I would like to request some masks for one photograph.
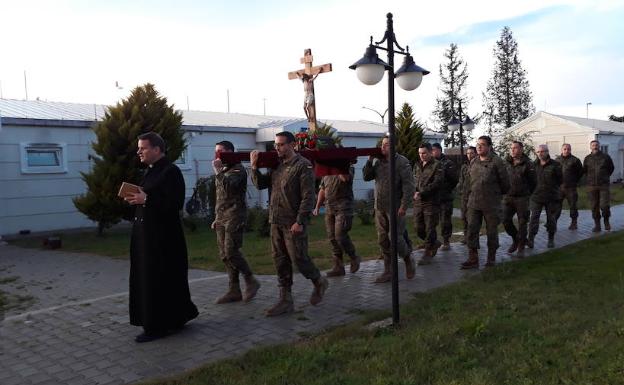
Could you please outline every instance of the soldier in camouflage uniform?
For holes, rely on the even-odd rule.
[[[611,228],[609,220],[610,216],[610,177],[614,170],[614,165],[611,157],[600,150],[600,145],[599,141],[595,140],[590,143],[591,153],[585,157],[583,164],[583,169],[586,177],[588,188],[588,194],[592,209],[592,215],[595,222],[595,227],[591,230],[594,232],[601,232],[601,226],[600,219],[602,210],[602,216],[604,220],[604,226],[606,231],[610,231]]]
[[[455,163],[449,159],[442,153],[442,149],[440,143],[434,143],[432,146],[432,153],[436,160],[441,163],[444,174],[444,183],[440,191],[440,214],[441,234],[443,238],[443,243],[442,250],[450,250],[450,238],[452,234],[452,222],[453,204],[454,196],[453,191],[458,182],[459,177]]]
[[[556,161],[560,163],[562,167],[563,179],[561,190],[562,198],[567,201],[570,208],[571,223],[569,227],[570,230],[577,230],[577,224],[578,212],[577,205],[578,197],[577,186],[583,174],[583,166],[580,160],[571,154],[571,144],[563,144],[561,151],[561,155],[556,158]]]
[[[295,139],[293,134],[289,132],[281,132],[276,135],[274,145],[280,160],[279,165],[267,174],[261,174],[257,167],[258,151],[254,151],[250,154],[251,166],[253,171],[252,178],[254,184],[259,190],[270,188],[269,221],[271,228],[271,246],[274,262],[277,272],[280,291],[280,297],[277,303],[266,311],[266,316],[274,316],[295,311],[291,291],[293,280],[292,262],[294,262],[302,275],[313,282],[314,289],[310,298],[310,304],[316,305],[322,301],[324,294],[328,287],[328,280],[322,276],[308,254],[308,245],[307,228],[314,205],[315,197],[315,180],[312,165],[308,160],[295,152]]]
[[[255,278],[241,251],[243,240],[243,234],[247,211],[246,199],[247,175],[245,169],[240,163],[231,165],[222,163],[220,159],[215,159],[212,163],[215,174],[216,198],[216,217],[211,227],[216,231],[220,258],[224,262],[229,278],[229,290],[215,301],[219,304],[241,301],[247,302],[255,296],[261,284]],[[234,145],[228,141],[223,141],[216,144],[215,153],[234,151]],[[245,293],[240,293],[239,274],[243,275],[246,284]]]
[[[458,190],[461,195],[461,217],[463,224],[463,237],[461,243],[466,244],[468,227],[467,214],[468,216],[468,200],[470,192],[470,176],[469,172],[470,166],[471,161],[476,157],[476,148],[473,146],[469,146],[466,151],[467,162],[462,165],[460,173],[460,177],[458,185]]]
[[[469,173],[470,177],[470,193],[468,203],[468,234],[467,245],[469,249],[468,259],[462,263],[461,268],[466,269],[478,268],[479,264],[478,254],[479,242],[479,233],[484,218],[486,223],[488,252],[486,266],[491,266],[495,264],[496,251],[499,247],[498,232],[498,227],[501,217],[501,207],[502,197],[509,189],[509,177],[504,161],[493,152],[491,138],[487,136],[480,136],[477,142],[477,157],[471,161]]]
[[[510,181],[510,188],[503,200],[503,223],[506,231],[512,238],[512,243],[507,252],[512,253],[518,250],[518,255],[522,257],[527,240],[527,227],[529,220],[530,211],[529,207],[530,197],[535,189],[537,183],[535,169],[533,164],[529,158],[523,152],[524,146],[521,142],[513,141],[511,147],[511,153],[506,159]],[[517,214],[518,222],[518,228],[514,225],[513,218]]]
[[[390,149],[389,138],[385,137],[382,141],[381,148],[383,159],[369,158],[363,169],[363,181],[375,180],[375,221],[379,245],[384,258],[384,272],[375,279],[376,283],[390,282],[391,278],[391,272],[390,268],[391,262],[390,221]],[[396,198],[399,205],[397,216],[397,254],[404,258],[407,278],[412,279],[415,274],[415,269],[410,255],[410,251],[403,235],[405,231],[405,216],[414,192],[414,181],[409,160],[400,154],[396,154]]]
[[[442,164],[433,157],[431,151],[431,145],[428,143],[422,143],[419,148],[419,156],[420,160],[414,167],[415,192],[414,195],[414,214],[415,226],[418,236],[425,241],[425,248],[424,255],[418,263],[420,265],[430,264],[432,259],[436,255],[438,248],[442,245],[437,239],[436,227],[439,218],[440,204],[440,190],[444,184],[444,172]]]
[[[529,234],[527,246],[533,249],[534,243],[534,238],[538,231],[539,225],[539,219],[541,214],[542,208],[545,210],[547,219],[546,226],[548,234],[548,247],[553,249],[558,216],[561,210],[560,187],[562,183],[562,174],[561,165],[557,162],[550,158],[547,145],[538,145],[537,153],[538,159],[534,162],[537,179],[537,185],[531,199],[530,208],[531,212],[529,228]]]
[[[344,276],[345,272],[343,260],[343,254],[349,255],[351,261],[350,266],[350,272],[354,273],[358,271],[360,266],[360,257],[356,255],[355,248],[349,236],[349,232],[352,226],[354,211],[353,180],[354,172],[354,168],[350,166],[350,171],[348,175],[332,175],[324,176],[321,181],[316,207],[313,212],[315,216],[319,214],[320,208],[324,203],[326,207],[325,216],[325,221],[327,236],[332,247],[334,265],[331,271],[327,272],[328,277]]]

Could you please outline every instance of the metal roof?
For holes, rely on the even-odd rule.
[[[95,104],[90,104],[55,102],[36,100],[26,100],[0,99],[0,117],[18,119],[33,119],[61,121],[66,120],[91,122],[102,119],[108,106]],[[267,116],[236,113],[179,110],[183,115],[183,124],[187,126],[218,127],[224,127],[258,129],[262,128],[283,127],[293,123],[306,121],[305,119],[293,117]],[[387,125],[368,121],[328,120],[330,119],[320,120],[331,125],[341,133],[369,133],[382,134],[387,131]],[[424,133],[429,137],[438,135],[428,130]]]
[[[582,126],[598,130],[602,133],[607,132],[624,133],[624,123],[608,120],[589,119],[585,118],[576,117],[561,115],[553,115],[563,119],[568,120],[578,124]]]

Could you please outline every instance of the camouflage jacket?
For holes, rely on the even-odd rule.
[[[562,186],[568,188],[573,187],[577,187],[580,180],[583,174],[583,166],[580,160],[576,157],[572,155],[565,157],[559,155],[555,160],[560,163],[562,167],[563,181]]]
[[[614,170],[614,163],[609,155],[600,151],[595,154],[590,154],[585,157],[583,164],[583,170],[586,177],[588,186],[595,186],[608,185],[610,182],[610,177]]]
[[[338,175],[334,175],[324,176],[321,180],[320,189],[324,190],[325,198],[325,206],[328,211],[333,212],[340,212],[353,215],[354,203],[353,186],[354,168],[350,167],[350,178],[347,182],[342,181]]]
[[[385,212],[389,212],[390,208],[390,164],[389,160],[376,158],[372,160],[368,160],[363,169],[363,177],[364,181],[368,181],[375,180],[375,209]],[[414,188],[414,180],[410,163],[408,159],[398,153],[396,156],[396,181],[397,187],[396,192],[397,208],[402,207],[407,210],[413,198]]]
[[[440,159],[437,161],[440,162],[443,170],[444,175],[443,180],[443,185],[440,190],[440,202],[448,202],[453,200],[454,198],[453,192],[458,182],[459,178],[459,174],[456,166],[454,162],[442,154]]]
[[[485,160],[481,160],[479,156],[472,160],[470,164],[470,194],[467,207],[484,211],[498,210],[502,200],[502,196],[508,192],[510,186],[508,173],[505,163],[501,158],[494,154],[489,154]]]
[[[252,181],[259,190],[270,188],[269,221],[272,224],[291,226],[295,223],[306,225],[309,223],[311,213],[315,205],[315,180],[312,165],[308,160],[297,153],[290,161],[281,161],[276,169],[272,169],[266,174],[262,174],[257,168],[252,174]]]
[[[470,174],[469,172],[470,168],[470,164],[462,164],[460,172],[460,176],[458,184],[458,190],[462,197],[462,201],[467,201],[470,193]]]
[[[537,180],[536,173],[534,165],[526,155],[522,155],[519,163],[514,164],[513,158],[509,155],[506,159],[510,181],[510,187],[507,195],[511,197],[521,197],[530,196],[536,188]]]
[[[220,223],[235,224],[241,224],[245,222],[247,206],[246,203],[247,179],[247,174],[245,169],[240,163],[230,166],[223,166],[215,176],[216,198],[216,221]]]
[[[560,192],[560,188],[562,181],[562,169],[560,164],[553,159],[549,158],[545,165],[541,165],[539,158],[534,162],[537,179],[537,185],[531,199],[536,202],[543,203],[560,200],[561,199]]]
[[[415,192],[420,192],[419,199],[415,200],[414,204],[430,204],[437,205],[440,201],[440,191],[444,183],[444,174],[443,165],[438,161],[432,158],[423,168],[422,162],[418,162],[414,167]]]

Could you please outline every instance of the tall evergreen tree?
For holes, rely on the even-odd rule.
[[[526,118],[535,111],[532,101],[532,94],[530,90],[526,72],[523,68],[518,53],[518,45],[509,27],[504,27],[493,51],[495,62],[491,77],[487,83],[484,101],[484,111],[491,120],[492,134],[499,135],[506,129]]]
[[[410,160],[411,164],[413,165],[419,160],[418,151],[418,146],[423,142],[424,128],[421,122],[416,119],[414,115],[413,109],[408,103],[404,103],[401,109],[397,114],[395,119],[396,147],[397,153],[401,154]]]
[[[458,52],[458,46],[452,42],[449,47],[444,53],[445,63],[439,65],[439,71],[440,83],[439,90],[440,94],[436,98],[436,104],[433,113],[437,131],[446,134],[444,141],[446,146],[460,146],[459,132],[449,132],[447,124],[453,117],[459,118],[458,112],[459,104],[461,101],[463,111],[467,111],[469,99],[466,93],[468,75],[467,64],[461,57]],[[470,138],[470,133],[464,130],[463,137],[464,143],[467,143]]]
[[[162,136],[167,145],[166,156],[173,161],[177,160],[185,149],[186,145],[181,128],[183,116],[167,103],[167,99],[159,95],[152,84],[145,84],[134,89],[128,98],[108,109],[103,120],[94,127],[96,141],[91,145],[96,155],[91,173],[80,173],[87,186],[87,193],[73,199],[75,207],[90,219],[98,223],[98,234],[102,234],[105,229],[119,222],[128,211],[128,205],[116,195],[122,182],[139,183],[142,169],[136,153],[137,149],[138,136],[151,130]]]

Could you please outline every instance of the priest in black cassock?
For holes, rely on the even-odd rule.
[[[150,132],[139,136],[137,153],[142,163],[148,166],[139,192],[125,198],[135,209],[130,249],[130,324],[144,327],[144,332],[134,339],[138,342],[146,342],[163,337],[182,328],[188,321],[194,319],[199,313],[191,300],[188,282],[188,265],[186,244],[180,217],[185,197],[185,184],[180,169],[165,157],[165,142],[157,133]]]

